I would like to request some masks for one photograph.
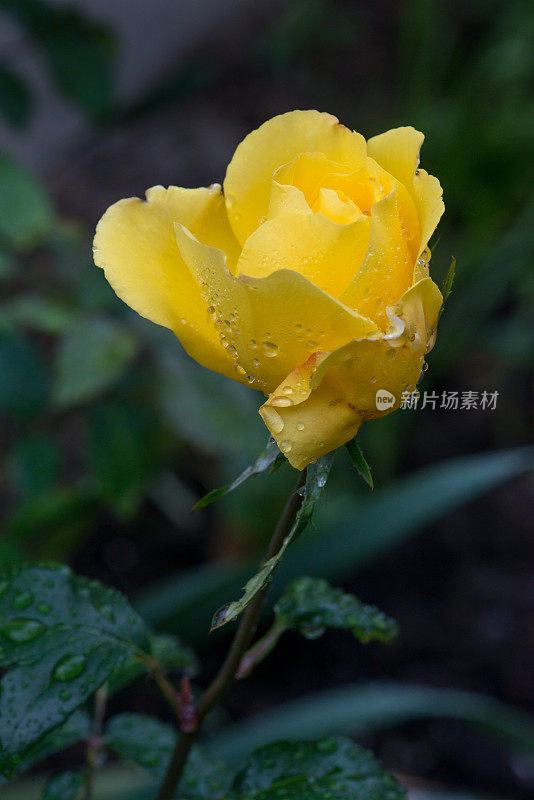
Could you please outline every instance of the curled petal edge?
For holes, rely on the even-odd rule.
[[[424,278],[412,286],[395,306],[388,308],[390,326],[385,334],[375,334],[352,341],[331,352],[316,352],[288,375],[260,408],[259,412],[274,439],[293,467],[302,470],[310,463],[350,440],[357,432],[363,421],[383,416],[399,407],[404,393],[415,390],[425,357],[434,344],[437,319],[442,300],[440,291],[430,278]],[[385,406],[376,402],[378,393],[390,404]]]

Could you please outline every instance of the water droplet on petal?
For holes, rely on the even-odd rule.
[[[298,422],[296,426],[296,428],[299,432],[300,431],[304,430],[305,426],[303,422]]]
[[[287,397],[274,397],[270,402],[271,406],[282,407],[288,407],[292,405],[291,399]]]
[[[263,341],[262,346],[265,356],[270,358],[278,356],[278,346],[272,342],[268,341]]]
[[[281,452],[286,453],[290,452],[292,448],[292,442],[288,440],[284,441],[282,441],[279,446],[281,451]]]
[[[273,408],[265,404],[262,408],[262,415],[267,426],[274,434],[278,434],[284,429],[284,421],[278,412]]]

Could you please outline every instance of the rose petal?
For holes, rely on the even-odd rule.
[[[229,256],[235,263],[238,247],[228,222],[220,186],[198,189],[165,188],[158,186],[148,190],[146,202],[136,198],[122,199],[108,209],[98,224],[94,241],[94,256],[96,265],[103,268],[107,279],[119,297],[141,315],[174,331],[188,353],[206,367],[239,380],[233,361],[220,345],[219,336],[207,313],[207,307],[197,284],[182,260],[176,242],[173,223],[179,221],[201,235],[206,242],[227,248]]]
[[[201,244],[182,226],[176,225],[176,237],[182,257],[205,294],[227,349],[237,361],[240,369],[248,375],[252,386],[266,392],[272,391],[296,365],[306,360],[312,352],[322,348],[329,351],[351,340],[377,331],[375,324],[350,310],[298,273],[287,269],[278,270],[263,278],[253,278],[241,275],[236,279],[225,267],[224,256],[221,251]]]
[[[387,325],[386,308],[396,302],[412,284],[414,263],[401,230],[396,198],[395,188],[388,196],[374,205],[371,210],[371,229],[369,247],[362,265],[358,273],[351,283],[340,296],[340,300],[363,315],[373,319],[383,331]]]
[[[224,184],[224,189],[230,222],[239,241],[243,244],[251,233],[256,229],[268,211],[273,174],[278,167],[289,162],[303,152],[319,152],[336,162],[356,168],[366,156],[366,143],[361,135],[342,126],[333,115],[310,110],[289,112],[273,118],[248,135],[238,146],[228,167]]]
[[[397,323],[397,330],[391,334],[377,338],[368,337],[353,341],[330,353],[314,354],[284,379],[260,410],[260,415],[294,468],[302,469],[309,463],[345,443],[353,437],[364,420],[376,418],[398,408],[404,391],[414,391],[421,369],[425,354],[433,344],[437,318],[442,298],[437,286],[427,278],[412,286],[390,313]],[[376,394],[379,389],[389,392],[395,397],[392,406],[387,411],[377,410]],[[280,397],[289,400],[286,404],[279,404]]]

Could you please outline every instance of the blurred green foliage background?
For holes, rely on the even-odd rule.
[[[1,567],[25,560],[59,559],[128,593],[154,626],[178,632],[206,657],[205,682],[225,647],[223,632],[206,645],[209,616],[249,575],[295,476],[289,467],[253,480],[215,506],[191,516],[190,508],[203,493],[234,478],[257,454],[266,441],[257,394],[195,365],[170,333],[139,318],[116,299],[91,257],[91,231],[108,204],[158,183],[194,186],[222,180],[225,166],[242,135],[272,115],[297,107],[327,110],[367,136],[401,124],[412,124],[426,133],[421,165],[441,179],[447,208],[431,263],[434,278],[442,279],[454,254],[458,278],[445,312],[422,390],[499,391],[496,411],[402,411],[365,427],[359,437],[379,487],[370,496],[341,452],[320,518],[283,567],[285,577],[312,571],[343,583],[400,620],[402,636],[390,649],[358,651],[340,633],[306,645],[290,639],[234,696],[218,723],[230,751],[228,721],[263,712],[280,702],[331,686],[379,678],[393,680],[391,708],[402,699],[406,683],[474,690],[534,713],[532,615],[534,563],[530,536],[534,511],[531,477],[523,476],[532,465],[534,323],[534,6],[527,0],[469,2],[301,0],[265,4],[229,3],[227,18],[212,27],[188,38],[143,91],[123,96],[116,86],[123,53],[121,34],[85,2],[74,7],[37,0],[0,0],[0,18],[12,38],[0,55],[0,111],[6,143],[0,154],[0,445]],[[384,714],[379,723],[369,722],[363,734],[392,769],[500,797],[528,798],[534,786],[534,762],[459,724],[420,718],[463,715],[431,712],[440,704],[430,697],[426,712]],[[41,109],[40,82],[18,63],[18,40],[31,43],[45,78],[83,123],[65,148],[40,162],[21,146]],[[158,710],[158,700],[146,689],[121,701],[134,710]],[[177,2],[168,13],[185,14],[185,3]],[[315,674],[308,670],[313,646]],[[354,719],[366,713],[355,704]]]

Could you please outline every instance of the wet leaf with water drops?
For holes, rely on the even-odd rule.
[[[405,800],[406,792],[390,773],[384,770],[374,756],[349,740],[340,737],[315,741],[281,741],[259,748],[248,757],[234,781],[230,792],[227,796],[228,800],[299,800],[303,798],[313,800]]]
[[[317,638],[328,628],[348,629],[363,644],[374,640],[388,642],[398,633],[395,621],[375,607],[363,603],[353,595],[346,593],[341,589],[332,587],[326,580],[318,578],[301,577],[288,586],[275,606],[276,624],[279,629],[284,630],[295,628],[308,638]]]
[[[276,461],[280,455],[280,452],[274,441],[269,440],[265,449],[258,457],[253,464],[248,467],[231,483],[223,487],[218,488],[210,492],[198,501],[193,508],[193,510],[198,510],[209,505],[237,488],[250,478],[260,474],[275,466]]]
[[[68,770],[68,771],[56,773],[50,777],[43,790],[40,800],[75,800],[79,795],[81,789],[84,783],[84,774],[80,771]]]
[[[118,672],[126,661],[138,654],[150,653],[149,636],[144,624],[120,593],[97,582],[76,576],[66,566],[40,565],[20,568],[2,579],[4,590],[0,597],[0,665],[8,669],[1,682],[0,705],[0,773],[8,777],[46,734],[64,723],[70,715],[112,675]]]
[[[174,749],[176,738],[175,730],[169,725],[147,716],[139,714],[127,713],[118,715],[109,720],[105,732],[105,743],[123,760],[144,768],[159,780],[164,776]],[[193,800],[212,800],[216,797],[223,797],[230,783],[230,772],[223,764],[210,758],[202,748],[194,747],[191,752],[180,783],[177,796]]]
[[[64,723],[40,739],[28,749],[23,758],[17,763],[16,774],[23,773],[35,764],[53,754],[61,751],[72,745],[87,739],[91,729],[91,719],[88,713],[77,709]],[[0,776],[0,786],[3,780]]]

